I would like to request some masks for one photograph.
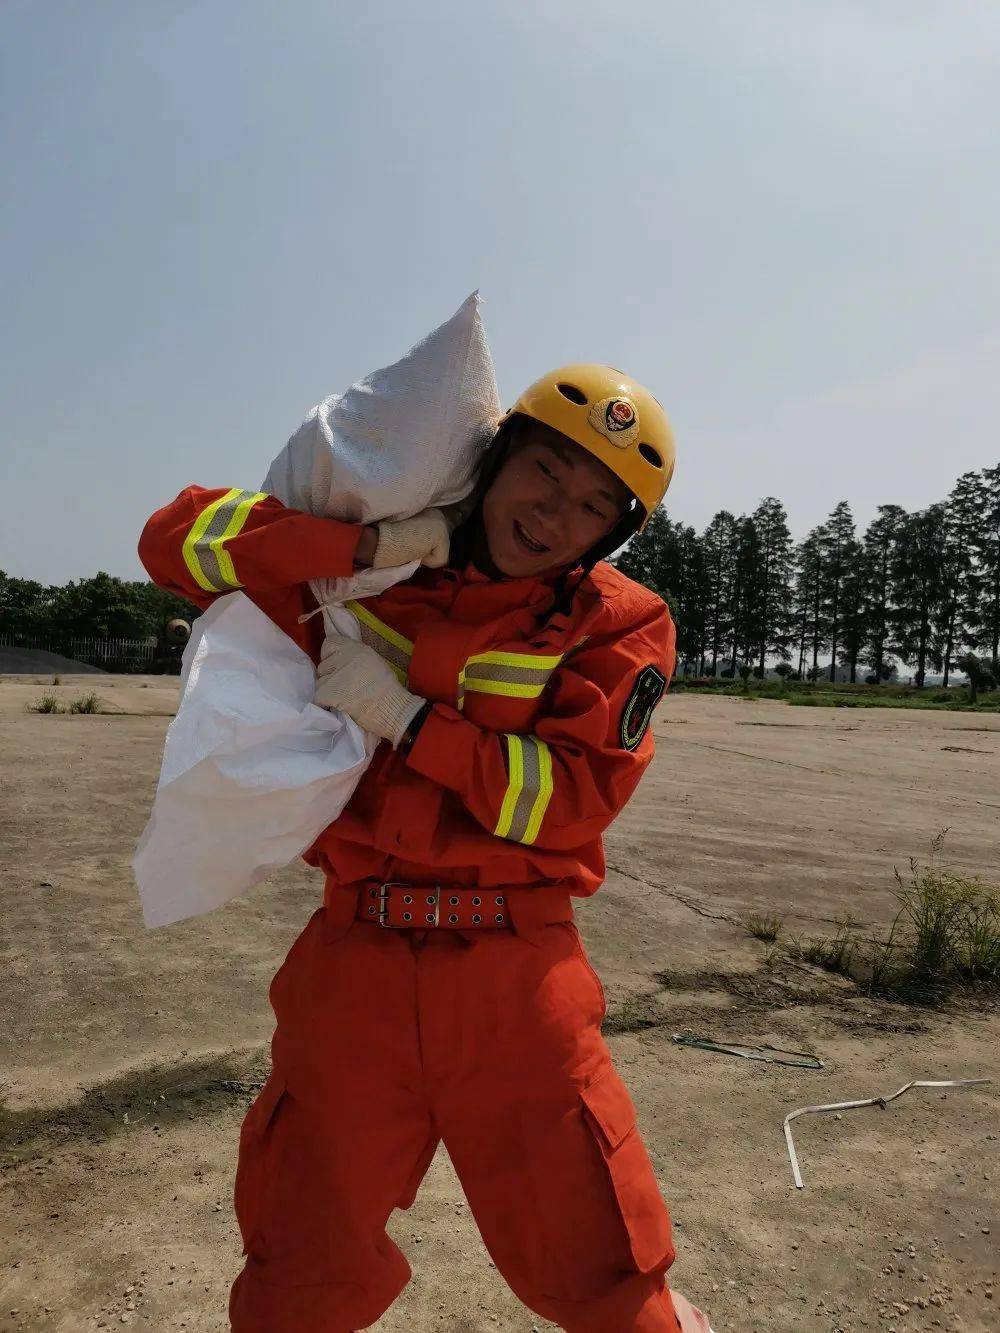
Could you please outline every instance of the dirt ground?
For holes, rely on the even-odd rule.
[[[845,981],[802,964],[766,967],[767,946],[747,937],[737,920],[747,909],[780,913],[791,931],[823,932],[846,908],[873,925],[891,915],[892,872],[948,826],[947,856],[956,867],[1000,879],[1000,719],[952,713],[797,709],[773,703],[678,695],[657,714],[658,760],[608,840],[608,881],[581,909],[580,922],[622,1031],[611,1039],[675,1221],[679,1254],[671,1281],[710,1313],[716,1333],[800,1330],[994,1330],[1000,1327],[1000,1014],[967,1004],[934,1011],[867,1000]],[[239,1121],[267,1066],[267,982],[321,893],[312,871],[295,867],[212,917],[149,934],[142,928],[129,861],[151,801],[162,738],[178,692],[172,679],[86,676],[52,687],[38,677],[0,678],[0,1167],[0,1331],[120,1328],[219,1333],[240,1251],[230,1201]],[[414,1283],[376,1327],[382,1333],[523,1333],[546,1326],[516,1303],[489,1262],[446,1158],[438,1157],[413,1210],[396,1215],[392,1229],[415,1269]],[[794,1190],[780,1124],[795,1106],[889,1093],[912,1079],[993,1077],[989,1087],[912,1091],[891,1105],[795,1122],[806,1189]],[[672,1044],[680,1031],[816,1051],[826,1063],[821,1072],[752,1063]],[[109,711],[97,716],[37,716],[25,708],[44,691],[69,700],[96,688]]]

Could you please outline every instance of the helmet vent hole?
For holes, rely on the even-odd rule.
[[[643,458],[653,466],[662,470],[664,465],[663,459],[659,452],[652,446],[647,443],[640,443],[638,446],[638,451]]]
[[[559,383],[557,386],[558,391],[567,399],[577,405],[586,405],[588,400],[585,394],[578,388],[572,384],[564,383]]]

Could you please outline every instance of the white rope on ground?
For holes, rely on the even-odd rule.
[[[885,1109],[888,1103],[914,1087],[944,1088],[982,1085],[992,1081],[988,1078],[937,1081],[915,1080],[910,1082],[891,1095],[837,1103],[802,1107],[788,1114],[784,1121],[784,1132],[796,1188],[800,1189],[804,1188],[790,1126],[792,1120],[804,1114],[846,1110],[875,1105]]]

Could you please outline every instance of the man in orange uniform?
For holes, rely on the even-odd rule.
[[[385,740],[345,811],[320,836],[305,858],[326,873],[324,903],[294,945],[270,987],[276,1018],[272,1074],[243,1123],[235,1201],[247,1258],[229,1303],[235,1333],[347,1333],[375,1323],[408,1282],[411,1268],[384,1228],[394,1208],[408,1207],[442,1138],[496,1266],[525,1305],[573,1333],[675,1333],[680,1326],[664,1276],[673,1258],[669,1219],[636,1125],[634,1108],[600,1034],[605,999],[572,920],[571,898],[595,893],[605,875],[601,835],[631,796],[654,751],[647,725],[674,669],[674,630],[664,602],[599,560],[645,524],[671,479],[675,447],[663,409],[643,387],[607,367],[578,364],[551,373],[527,390],[504,421],[488,458],[473,512],[451,541],[439,512],[369,530],[291,511],[269,496],[191,487],[147,523],[139,554],[155,582],[204,606],[234,587],[243,591],[319,663],[317,702],[344,711]],[[362,641],[324,636],[306,581],[349,575],[357,564],[396,564],[422,558],[415,578],[352,608]]]

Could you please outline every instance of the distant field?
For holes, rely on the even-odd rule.
[[[993,713],[1000,712],[1000,690],[980,691],[976,704],[971,704],[968,686],[943,688],[930,686],[922,689],[912,686],[892,684],[880,685],[792,681],[788,683],[751,679],[745,684],[739,680],[712,678],[679,678],[672,683],[671,692],[704,693],[742,698],[769,699],[798,706],[850,708],[911,708]]]

